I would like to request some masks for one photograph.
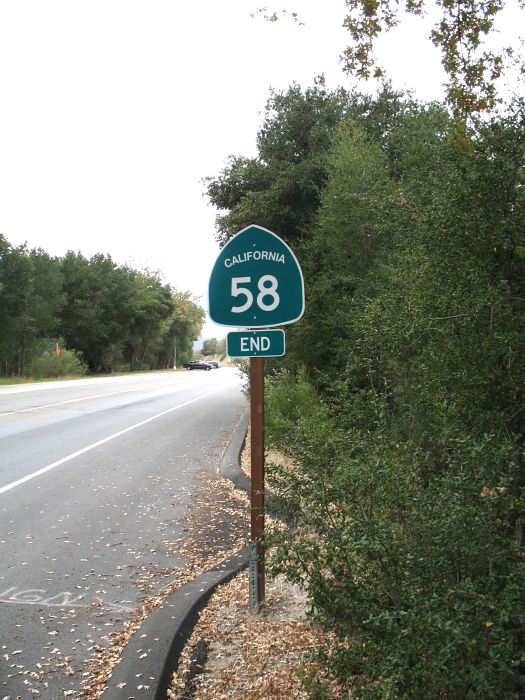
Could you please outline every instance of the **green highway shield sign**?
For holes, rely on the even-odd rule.
[[[224,246],[215,263],[210,277],[208,295],[210,319],[217,324],[242,328],[264,328],[288,324],[296,321],[304,314],[304,284],[302,272],[296,257],[288,245],[272,232],[259,226],[251,225],[241,231]]]
[[[278,357],[285,355],[285,335],[283,330],[269,330],[253,331],[247,330],[242,331],[231,332],[227,334],[227,354],[231,357]]]

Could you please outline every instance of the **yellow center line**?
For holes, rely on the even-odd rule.
[[[26,408],[8,412],[0,413],[0,418],[3,417],[23,413],[31,412],[43,409],[54,407],[91,400],[122,394],[130,393],[140,391],[147,389],[162,388],[157,385],[151,385],[143,387],[100,394],[79,398],[71,399],[49,404]]]

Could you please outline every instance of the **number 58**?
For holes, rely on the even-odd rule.
[[[264,311],[273,311],[280,304],[280,298],[277,292],[278,282],[276,277],[272,275],[265,275],[259,278],[257,285],[259,292],[256,298],[256,303],[259,308]],[[247,311],[253,304],[254,298],[251,290],[247,287],[239,285],[251,284],[251,277],[238,277],[231,280],[231,296],[235,297],[240,296],[246,296],[245,302],[239,306],[232,306],[231,311],[234,313],[241,313]],[[267,296],[271,299],[271,303],[264,303]]]

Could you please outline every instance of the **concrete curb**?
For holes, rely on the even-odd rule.
[[[137,700],[141,697],[150,700],[166,700],[172,674],[177,668],[180,655],[195,626],[199,613],[217,587],[227,582],[248,565],[250,548],[246,547],[177,590],[149,615],[132,637],[123,652],[119,663],[114,669],[103,694],[105,700]],[[221,462],[221,473],[239,488],[249,490],[249,480],[240,468],[239,460],[244,444],[250,413],[246,411],[238,423]]]
[[[246,492],[249,496],[250,490],[250,480],[240,467],[240,455],[244,446],[250,418],[250,413],[248,409],[241,418],[235,430],[229,445],[226,450],[222,460],[220,470],[223,477],[232,481],[235,487]]]

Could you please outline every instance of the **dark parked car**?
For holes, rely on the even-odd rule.
[[[194,360],[184,364],[184,367],[189,370],[197,369],[201,369],[209,371],[213,368],[209,363],[201,360]]]
[[[212,366],[212,368],[218,368],[220,367],[220,363],[218,361],[212,360],[207,360],[206,362]]]

